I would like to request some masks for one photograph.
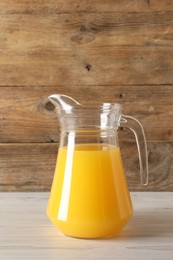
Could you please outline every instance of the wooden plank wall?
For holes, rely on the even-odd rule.
[[[132,136],[123,131],[120,132],[120,141],[125,168],[130,190],[173,191],[173,1],[169,0],[97,0],[93,1],[89,0],[46,0],[0,0],[0,7],[0,191],[49,191],[52,180],[59,140],[59,129],[53,107],[46,97],[53,93],[62,93],[72,96],[82,103],[105,102],[119,102],[123,104],[123,112],[137,117],[142,123],[146,131],[149,153],[149,185],[146,189],[139,184],[138,161],[136,147]]]

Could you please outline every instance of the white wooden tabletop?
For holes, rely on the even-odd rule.
[[[54,259],[58,260],[69,259],[77,260],[90,259],[104,259],[102,260],[117,259],[119,260],[124,259],[132,260],[148,259],[146,260],[155,259],[160,260],[173,259],[173,193],[163,192],[147,193],[137,192],[131,194],[135,211],[133,218],[118,236],[110,239],[91,240],[77,239],[67,237],[60,233],[48,220],[45,211],[48,197],[48,193],[0,193],[0,259],[6,260],[13,259],[24,260],[29,259],[36,260],[45,259],[50,260]]]

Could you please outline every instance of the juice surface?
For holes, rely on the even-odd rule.
[[[128,221],[132,214],[132,208],[130,196],[124,175],[120,151],[118,147],[105,144],[80,144],[82,145],[77,145],[73,148],[61,147],[59,148],[57,164],[56,167],[51,192],[47,209],[47,213],[52,222],[64,233],[70,236],[88,238],[93,238],[111,236],[117,233]]]

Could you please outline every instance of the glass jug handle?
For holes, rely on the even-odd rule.
[[[148,184],[148,156],[146,139],[143,127],[139,121],[135,118],[131,116],[126,115],[122,115],[121,120],[121,125],[126,128],[130,129],[133,133],[135,137],[137,145],[138,153],[139,157],[140,173],[141,184],[145,186]]]

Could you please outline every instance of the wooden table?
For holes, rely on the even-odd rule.
[[[120,234],[116,237],[110,239],[92,240],[75,239],[62,235],[49,221],[45,213],[46,206],[48,197],[48,193],[0,193],[0,259],[6,260],[13,259],[23,260],[28,259],[36,260],[45,259],[49,260],[56,259],[71,259],[75,260],[92,259],[96,260],[99,259],[119,259],[117,260],[126,259],[148,259],[146,260],[155,259],[159,260],[173,259],[173,193],[165,192],[146,193],[138,192],[134,192],[132,196],[135,212],[133,218]]]

